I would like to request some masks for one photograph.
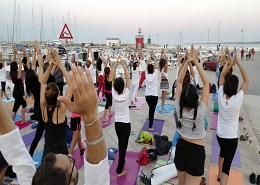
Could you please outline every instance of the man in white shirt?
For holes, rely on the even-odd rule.
[[[16,174],[20,185],[46,185],[44,184],[52,185],[77,184],[78,176],[78,172],[75,166],[75,160],[70,156],[59,154],[48,154],[36,171],[35,165],[27,150],[26,149],[18,129],[14,124],[1,100],[0,102],[0,150],[8,163],[13,166],[13,170]],[[68,83],[72,90],[74,101],[73,103],[65,97],[58,97],[58,100],[64,103],[70,111],[81,115],[84,119],[86,138],[88,149],[85,153],[84,164],[84,174],[85,184],[108,185],[110,181],[107,154],[105,142],[98,112],[98,102],[92,78],[90,72],[86,70],[86,78],[84,75],[81,67],[76,67],[74,65],[69,73],[69,81]],[[54,60],[58,55],[53,49]]]

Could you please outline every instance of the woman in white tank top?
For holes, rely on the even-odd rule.
[[[140,64],[138,59],[137,59],[135,54],[134,53],[134,57],[138,60],[136,61],[138,62],[131,61],[133,62],[132,66],[133,64],[132,71],[132,86],[134,90],[133,91],[131,102],[131,105],[135,105],[134,102],[134,101],[137,102],[137,94],[140,78],[139,70],[139,66]]]

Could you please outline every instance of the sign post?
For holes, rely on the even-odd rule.
[[[65,24],[60,34],[59,38],[62,39],[66,39],[66,40],[65,44],[66,43],[65,47],[67,51],[67,57],[65,65],[67,72],[68,70],[68,48],[67,50],[68,44],[68,39],[73,39],[73,37],[66,23]]]

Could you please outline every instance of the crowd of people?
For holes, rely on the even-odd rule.
[[[118,165],[115,172],[119,178],[127,174],[125,168],[125,160],[131,128],[131,120],[129,112],[129,105],[133,106],[137,100],[137,93],[138,89],[145,87],[145,98],[149,108],[148,116],[149,120],[149,132],[154,131],[153,124],[154,116],[159,94],[158,86],[160,86],[162,110],[164,109],[166,95],[169,89],[168,62],[164,49],[161,50],[161,56],[158,63],[154,52],[150,50],[150,55],[146,63],[141,49],[138,54],[134,53],[125,62],[119,54],[114,65],[110,60],[109,54],[104,58],[101,53],[96,63],[89,46],[85,70],[80,66],[73,65],[69,72],[64,68],[60,57],[55,49],[50,48],[46,56],[42,56],[41,52],[35,40],[32,62],[25,51],[22,59],[14,45],[14,59],[10,65],[11,69],[10,74],[14,86],[13,95],[15,101],[11,116],[10,117],[2,101],[0,101],[0,155],[0,182],[4,169],[8,164],[12,166],[21,185],[35,184],[39,185],[66,184],[78,184],[78,172],[75,165],[75,160],[71,155],[77,143],[80,150],[80,154],[84,156],[84,174],[85,184],[110,184],[107,150],[98,110],[98,102],[106,98],[106,103],[101,122],[107,122],[106,116],[111,116],[112,101],[115,112],[115,130],[118,140],[118,148],[119,154]],[[204,124],[204,119],[207,109],[209,94],[209,80],[200,63],[195,49],[192,44],[190,51],[187,50],[183,59],[177,51],[178,70],[172,92],[177,118],[176,128],[180,135],[176,148],[174,161],[178,173],[179,185],[193,185],[200,184],[204,171],[205,158],[206,158],[203,140],[206,135]],[[217,139],[221,149],[219,157],[219,173],[217,177],[221,185],[227,184],[231,164],[237,145],[239,112],[249,81],[245,71],[239,63],[236,50],[232,58],[227,48],[219,50],[219,59],[220,66],[219,75],[219,116],[217,132]],[[14,125],[13,120],[18,109],[22,104],[22,123],[25,123],[25,111],[26,105],[23,79],[25,79],[26,91],[26,97],[33,96],[34,100],[34,115],[38,122],[35,137],[28,152],[23,142],[18,128]],[[32,156],[45,130],[44,150],[40,166],[36,170]],[[67,110],[71,111],[71,129],[74,133],[70,147],[67,149],[66,140]],[[243,77],[243,84],[238,92],[238,79],[233,69],[236,63]],[[82,147],[81,136],[81,125],[84,125],[87,148],[86,153]],[[119,65],[124,69],[124,75],[116,76]],[[199,94],[198,81],[199,76],[203,84],[201,95]],[[67,91],[63,94],[64,76],[68,85]],[[5,80],[4,72],[0,71],[2,84]],[[133,88],[133,93],[130,99],[130,83]],[[0,55],[0,68],[2,69],[4,65]],[[22,65],[25,71],[24,77],[22,71]],[[2,93],[6,92],[2,85]],[[94,84],[98,86],[97,91]]]

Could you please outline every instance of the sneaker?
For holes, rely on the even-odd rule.
[[[260,185],[260,175],[257,175],[256,182],[257,185]]]

